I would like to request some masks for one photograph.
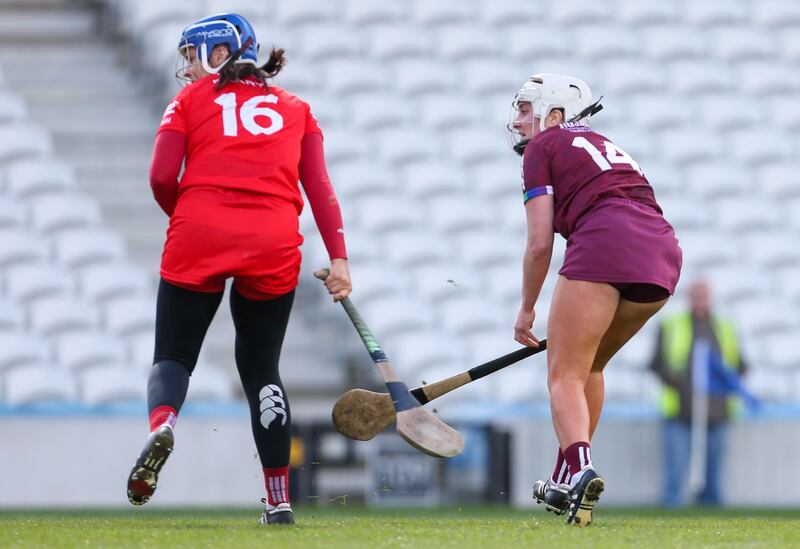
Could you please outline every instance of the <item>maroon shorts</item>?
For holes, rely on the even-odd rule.
[[[608,198],[598,203],[578,221],[575,231],[569,236],[563,265],[559,273],[570,279],[610,283],[619,289],[623,298],[641,302],[657,301],[673,294],[679,278],[682,264],[682,253],[672,227],[660,214],[648,206],[622,198]],[[660,297],[657,289],[644,287],[640,285],[654,285],[663,289]]]

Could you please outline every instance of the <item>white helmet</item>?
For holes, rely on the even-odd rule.
[[[521,136],[513,129],[513,122],[520,102],[527,102],[531,104],[533,116],[540,119],[540,130],[545,130],[545,119],[553,109],[559,108],[564,110],[564,120],[570,121],[586,120],[603,108],[599,104],[599,100],[593,104],[591,90],[585,82],[573,76],[550,73],[538,73],[529,78],[515,96],[511,116],[508,127],[512,134],[518,136],[518,142],[513,144],[516,151],[519,146],[523,149],[528,140],[520,140]],[[516,152],[521,153],[521,149]]]

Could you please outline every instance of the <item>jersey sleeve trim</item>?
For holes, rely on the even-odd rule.
[[[523,192],[523,203],[525,203],[529,200],[538,196],[549,195],[554,195],[553,187],[550,185],[546,185],[528,189]]]

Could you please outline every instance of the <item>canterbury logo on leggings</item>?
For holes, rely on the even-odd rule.
[[[260,413],[261,411],[260,421],[264,428],[269,429],[273,421],[279,416],[281,416],[281,426],[285,425],[287,420],[286,406],[281,388],[274,384],[268,384],[262,388],[259,394],[260,404]]]

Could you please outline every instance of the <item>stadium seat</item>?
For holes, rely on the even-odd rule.
[[[640,168],[643,170],[643,174],[653,188],[656,197],[659,201],[662,197],[680,197],[686,189],[690,186],[685,173],[681,167],[672,164],[652,159],[640,164]]]
[[[490,60],[501,52],[501,44],[495,34],[486,32],[484,27],[462,23],[457,25],[442,27],[437,33],[438,40],[437,53],[449,61],[462,62],[478,58],[484,58]]]
[[[7,229],[19,228],[26,223],[28,215],[27,207],[14,199],[6,195],[0,194],[0,230]]]
[[[167,21],[181,22],[184,26],[205,15],[200,12],[198,3],[190,0],[176,0],[168,2],[163,2],[159,0],[141,0],[126,3],[127,18],[121,19],[126,28],[135,33],[159,23]]]
[[[750,165],[767,165],[791,160],[794,152],[793,144],[775,136],[775,131],[755,130],[749,130],[736,133],[731,136],[733,152],[736,158]]]
[[[427,368],[438,367],[451,368],[451,375],[458,373],[459,362],[462,357],[457,342],[450,338],[445,332],[411,332],[394,337],[389,337],[385,343],[385,349],[393,363],[404,372],[405,379],[410,383],[416,384],[420,372]],[[429,383],[439,380],[436,378],[423,380]]]
[[[431,309],[411,295],[402,297],[391,297],[373,300],[361,307],[362,317],[376,337],[380,341],[387,337],[393,337],[405,332],[425,332],[433,325]]]
[[[276,76],[274,82],[292,93],[303,95],[308,92],[319,92],[319,82],[325,77],[319,74],[320,68],[309,62],[304,62],[302,58],[299,58],[290,63]],[[276,46],[285,47],[289,46],[283,42],[279,42],[274,38]]]
[[[648,138],[648,134],[643,129],[630,126],[626,126],[616,128],[605,136],[635,159],[637,163],[646,163],[649,159],[656,158],[662,159],[662,154],[656,155],[655,141],[652,137]],[[664,152],[659,149],[659,154]],[[668,133],[664,131],[661,135]]]
[[[500,130],[493,139],[481,126],[476,127],[457,128],[450,132],[448,142],[451,157],[461,165],[468,167],[479,163],[493,163],[505,159],[515,164],[514,156],[510,154],[507,143]]]
[[[143,372],[132,369],[127,369],[118,364],[109,363],[105,366],[98,366],[84,371],[80,377],[80,396],[83,403],[94,406],[133,402],[144,402],[146,398],[147,376]]]
[[[714,31],[712,37],[713,51],[716,56],[726,62],[737,62],[741,61],[774,58],[777,52],[776,40],[772,35],[754,27],[728,27]]]
[[[720,157],[724,151],[723,145],[719,140],[710,139],[693,129],[678,129],[665,131],[661,134],[662,144],[660,151],[663,157],[676,165],[685,166],[713,161]],[[632,155],[636,158],[635,154],[631,151]]]
[[[744,129],[757,126],[762,123],[763,115],[759,110],[751,108],[741,108],[747,101],[746,97],[733,94],[724,94],[720,95],[708,96],[700,101],[702,117],[710,127],[718,131],[727,131],[737,129]]]
[[[488,293],[492,298],[502,302],[511,302],[518,305],[520,300],[522,283],[522,270],[519,264],[515,265],[509,262],[508,264],[501,264],[486,270],[487,288]]]
[[[497,2],[493,0],[482,0],[480,3],[480,10],[481,20],[486,23],[494,26],[519,25],[531,21],[536,21],[540,19],[542,15],[541,5],[537,2],[533,2],[524,0],[506,0],[502,2]]]
[[[627,369],[638,370],[647,370],[655,352],[658,328],[656,323],[646,324],[643,329],[632,337],[625,345],[610,361],[609,364],[615,370],[617,365]]]
[[[546,368],[528,367],[516,367],[512,373],[501,374],[483,381],[483,384],[494,388],[493,394],[503,394],[503,402],[518,402],[529,403],[533,401],[546,401],[549,396],[547,386],[547,377]],[[474,385],[482,384],[480,381]]]
[[[457,243],[456,251],[459,258],[474,268],[481,269],[486,269],[503,262],[519,261],[523,250],[507,244],[508,239],[497,231],[484,231],[474,233],[463,233],[456,239]]]
[[[356,33],[346,27],[327,24],[317,24],[305,26],[302,34],[303,52],[306,59],[315,63],[320,63],[331,59],[357,57],[361,56],[365,49],[361,33]]]
[[[39,337],[30,333],[17,330],[12,330],[8,331],[0,331],[0,370],[9,370],[13,368],[21,368],[46,363],[50,358],[47,343]]]
[[[594,61],[603,61],[614,58],[624,58],[633,57],[642,50],[639,41],[639,36],[617,26],[610,25],[599,27],[587,27],[576,35],[577,45],[576,50],[579,56],[583,59]]]
[[[778,402],[786,402],[793,401],[796,397],[794,393],[792,380],[780,372],[767,368],[759,368],[757,367],[750,370],[747,374],[744,380],[745,385],[758,397],[763,400]]]
[[[402,3],[396,2],[365,2],[362,0],[346,0],[344,14],[346,19],[350,22],[357,25],[370,25],[384,23],[388,23],[404,19],[407,15],[407,6]]]
[[[426,32],[419,28],[407,25],[399,25],[395,24],[377,26],[370,29],[369,48],[370,55],[379,60],[393,62],[403,58],[426,58],[433,52],[433,42],[431,34]]]
[[[397,165],[411,162],[424,161],[428,159],[437,157],[441,149],[439,141],[421,129],[406,128],[388,129],[379,133],[377,137],[380,158],[390,164]]]
[[[122,339],[128,365],[133,368],[137,368],[143,371],[148,371],[153,366],[154,360],[154,349],[155,335],[154,326],[152,330],[138,332]]]
[[[275,9],[271,14],[278,23],[289,28],[293,28],[314,23],[324,23],[336,19],[339,15],[339,8],[338,4],[324,0],[301,0],[303,1],[283,2],[276,2]]]
[[[393,63],[392,81],[398,92],[408,96],[414,96],[429,93],[446,93],[452,90],[457,80],[455,71],[452,67],[434,60],[415,60],[408,59]]]
[[[196,366],[192,374],[187,394],[186,401],[190,403],[205,402],[223,402],[235,399],[235,389],[234,382],[231,376],[227,375],[216,366],[201,359]]]
[[[53,296],[38,299],[29,305],[31,327],[37,332],[47,336],[53,336],[72,331],[83,331],[93,329],[97,324],[97,317],[96,310],[85,302],[77,298],[66,296]]]
[[[326,63],[325,80],[329,91],[339,97],[355,94],[382,91],[386,88],[387,80],[385,73],[381,66],[366,61],[346,60],[337,60]]]
[[[368,143],[360,132],[343,129],[333,129],[325,132],[325,150],[326,160],[328,164],[335,164],[345,162],[351,162],[365,155],[368,149]]]
[[[459,0],[439,0],[435,2],[430,2],[426,0],[414,0],[413,5],[413,13],[415,20],[425,25],[433,26],[440,25],[465,23],[474,19],[475,15],[472,3]]]
[[[302,94],[302,99],[309,103],[313,115],[317,120],[323,132],[330,127],[336,127],[342,125],[344,121],[350,119],[350,113],[345,103],[334,98],[311,91],[312,92]]]
[[[462,298],[452,299],[441,303],[438,309],[441,316],[441,323],[447,329],[461,336],[466,336],[470,334],[478,335],[483,332],[489,331],[500,327],[502,320],[497,313],[497,306],[491,300],[469,296]]]
[[[0,124],[12,124],[25,119],[28,113],[24,102],[20,96],[8,90],[2,90],[0,93]]]
[[[770,122],[782,130],[795,132],[800,130],[800,109],[795,108],[795,103],[792,95],[787,97],[777,97],[771,98],[767,107],[769,111]]]
[[[693,119],[693,113],[686,109],[674,108],[680,103],[680,99],[667,94],[651,94],[644,96],[639,96],[633,101],[632,106],[636,122],[648,130],[658,131],[690,124]],[[605,115],[604,111],[600,116]]]
[[[550,5],[550,14],[556,23],[564,27],[569,28],[576,25],[591,25],[604,23],[611,18],[612,11],[607,9],[606,6],[590,0],[573,0],[569,2],[564,2],[557,0],[551,0]]]
[[[346,225],[346,242],[348,254],[348,258],[351,265],[372,265],[381,264],[386,261],[386,255],[383,242],[383,235],[372,234],[367,231],[362,232],[356,228]],[[321,257],[324,262],[327,258],[327,252]],[[308,250],[304,250],[304,255],[308,255]],[[312,268],[317,268],[317,263]]]
[[[511,27],[507,33],[508,39],[504,42],[509,54],[520,61],[527,62],[532,58],[543,57],[541,58],[553,57],[558,58],[569,53],[570,49],[568,43],[563,38],[558,29],[550,26],[545,26],[536,29],[536,32],[531,32],[531,27],[527,25]],[[520,77],[523,79],[531,75],[523,72]],[[520,88],[524,80],[517,84]],[[528,70],[532,73],[540,71]]]
[[[454,101],[451,94],[424,96],[420,101],[420,111],[416,116],[421,116],[422,122],[425,126],[436,131],[449,130],[453,128],[467,126],[480,121],[481,103],[471,98],[465,98],[459,101]]]
[[[730,70],[718,64],[708,61],[687,61],[678,62],[671,65],[668,71],[671,76],[670,80],[676,92],[689,96],[704,94],[721,94],[729,91],[734,88],[734,83],[740,86],[741,78],[735,80],[734,75]]]
[[[701,231],[708,228],[712,225],[712,219],[709,211],[704,208],[687,208],[685,201],[679,198],[675,198],[659,197],[658,201],[665,217],[675,228],[679,233],[685,230]]]
[[[463,62],[459,85],[479,99],[480,107],[474,115],[485,117],[486,105],[493,100],[496,95],[501,95],[503,108],[502,117],[496,121],[504,124],[508,114],[508,110],[516,92],[524,82],[527,77],[525,72],[521,72],[516,64],[494,60],[479,59]],[[466,104],[462,108],[467,108]]]
[[[5,403],[11,406],[19,406],[42,403],[63,402],[74,402],[77,397],[76,383],[70,374],[52,366],[34,366],[16,369],[6,374],[5,379]]]
[[[792,0],[760,0],[752,6],[754,7],[748,14],[759,24],[770,28],[789,27],[793,27],[800,24],[800,6]]]
[[[44,234],[49,234],[67,229],[80,228],[100,224],[101,220],[100,206],[95,200],[87,196],[70,193],[61,193],[59,194],[49,194],[37,197],[31,199],[31,218],[33,227],[38,231]]]
[[[604,87],[609,92],[609,99],[615,96],[620,97],[635,94],[648,94],[656,92],[663,93],[663,71],[653,64],[640,59],[626,60],[608,60],[600,65],[601,71],[609,75]],[[606,113],[600,113],[601,118]]]
[[[72,275],[58,266],[46,263],[33,263],[11,267],[5,270],[5,292],[9,297],[17,302],[22,303],[43,297],[49,296],[66,295],[74,291],[75,285]]]
[[[777,62],[757,61],[739,64],[740,72],[738,83],[741,90],[754,97],[773,95],[786,95],[795,94],[800,88],[800,76],[793,69],[793,65]]]
[[[642,401],[642,386],[650,380],[650,374],[629,369],[617,368],[612,367],[604,370],[605,388],[605,398],[611,401],[623,402]]]
[[[79,268],[93,263],[123,259],[126,253],[123,241],[117,234],[98,228],[73,230],[61,233],[55,236],[55,252],[58,262],[69,268]]]
[[[777,272],[776,277],[778,282],[777,287],[781,294],[787,298],[796,302],[800,303],[800,268],[796,267],[787,267],[789,268],[784,268]]]
[[[376,299],[381,299],[399,294],[404,294],[405,284],[401,273],[397,272],[386,265],[375,265],[373,266],[352,264],[351,275],[353,282],[353,297],[361,303]]]
[[[9,229],[0,231],[0,267],[8,267],[12,265],[24,263],[41,262],[45,260],[49,253],[49,249],[47,241],[33,233],[17,229]]]
[[[93,301],[100,301],[136,293],[145,294],[151,287],[146,273],[139,266],[129,263],[117,262],[92,265],[82,269],[79,277],[80,291],[83,296]]]
[[[4,296],[0,295],[0,332],[12,330],[22,329],[25,323],[25,315],[23,309],[16,303],[10,300]]]
[[[469,170],[469,176],[461,179],[461,188],[476,189],[484,197],[490,200],[498,199],[503,200],[512,197],[522,203],[521,185],[522,181],[521,172],[521,159],[510,156],[508,158],[494,162],[487,162],[479,164]]]
[[[767,269],[771,269],[800,264],[800,249],[796,236],[779,229],[780,225],[776,223],[773,228],[778,229],[771,232],[758,232],[747,238],[747,253],[753,264]]]
[[[404,191],[416,199],[423,199],[427,197],[446,195],[459,192],[470,186],[466,181],[461,167],[454,163],[434,160],[427,162],[422,162],[410,164],[404,167],[402,178]]]
[[[683,231],[678,235],[679,244],[683,251],[683,261],[685,267],[697,269],[707,267],[738,264],[741,258],[742,248],[740,240],[730,235],[714,231]]]
[[[473,197],[467,196],[450,195],[432,198],[426,201],[425,206],[429,213],[427,217],[431,226],[442,234],[450,235],[464,231],[476,231],[491,225],[494,220],[491,214],[482,203]]]
[[[351,101],[353,105],[351,119],[353,124],[361,130],[379,130],[399,126],[412,120],[412,111],[406,101],[401,97],[384,94],[368,94],[363,96],[354,97]],[[417,117],[419,113],[414,113]]]
[[[527,215],[521,193],[517,192],[513,192],[508,188],[505,196],[499,197],[491,203],[491,210],[498,221],[494,227],[505,229],[508,233],[519,235],[522,240],[524,246],[524,240],[527,234]]]
[[[736,161],[727,160],[710,162],[694,165],[688,171],[688,187],[691,194],[709,202],[733,196],[740,195],[751,189],[752,181],[748,176],[746,167],[741,165]]]
[[[790,333],[779,333],[772,335],[767,335],[759,341],[758,349],[763,349],[769,359],[770,366],[795,371],[800,364],[800,345],[798,345],[797,337],[796,333],[788,332]]]
[[[116,335],[127,336],[140,332],[153,330],[155,321],[155,305],[154,300],[144,299],[140,296],[128,296],[108,301],[104,306],[104,315],[105,327]]]
[[[0,161],[6,162],[21,159],[47,155],[52,152],[52,143],[49,134],[41,128],[27,124],[16,124],[4,125],[0,126]]]
[[[676,23],[682,16],[682,10],[678,4],[671,2],[642,2],[639,0],[620,0],[616,14],[620,22],[629,27],[639,29],[646,25],[652,25],[672,23]]]
[[[439,264],[448,259],[451,251],[448,247],[447,241],[429,232],[418,232],[406,230],[398,232],[387,238],[385,254],[393,265],[399,268],[404,269],[427,264]]]
[[[238,13],[250,19],[273,16],[274,10],[274,4],[263,0],[204,0],[204,13],[213,14],[218,13],[229,12]],[[259,36],[258,31],[256,28],[257,35]]]
[[[727,0],[705,0],[701,2],[690,2],[686,7],[685,16],[687,21],[694,25],[705,27],[723,25],[730,25],[745,21],[750,12],[746,9],[746,5],[741,2],[731,2]]]
[[[761,167],[758,171],[757,180],[761,188],[765,189],[769,196],[779,200],[786,198],[796,197],[800,197],[800,176],[795,163],[790,161],[781,163],[771,163]]]
[[[396,176],[377,162],[366,161],[360,162],[341,163],[331,167],[330,175],[333,186],[338,197],[343,200],[348,198],[355,199],[372,195],[380,196],[385,195],[392,196],[397,190],[397,183]],[[343,207],[348,208],[346,202]]]
[[[735,237],[744,232],[769,230],[776,227],[779,219],[779,211],[776,213],[777,205],[770,200],[764,198],[748,197],[744,199],[738,198],[721,199],[715,206],[715,216],[718,227],[731,236]]]
[[[741,265],[737,266],[727,266],[706,270],[703,276],[710,282],[716,300],[727,305],[732,305],[743,300],[756,299],[765,294],[765,287],[764,280],[768,277],[766,272],[752,265]]]
[[[800,314],[796,308],[787,308],[784,302],[776,297],[770,298],[765,297],[755,300],[743,301],[736,306],[736,319],[745,336],[753,336],[764,335],[792,330],[798,327]]]
[[[109,363],[123,363],[127,357],[126,349],[122,342],[110,334],[92,331],[88,332],[67,333],[59,336],[55,339],[55,357],[59,366],[71,371],[76,371]]]
[[[480,277],[466,267],[448,261],[437,264],[433,264],[414,266],[409,272],[412,291],[427,303],[439,303],[446,300],[459,298],[469,294],[478,295],[483,289]]]
[[[410,231],[422,218],[422,213],[418,207],[410,202],[400,197],[393,198],[387,195],[364,197],[355,202],[351,208],[354,213],[353,220],[357,221],[359,230],[368,232],[370,234],[383,234],[395,231]]]
[[[28,159],[19,160],[10,164],[7,173],[7,188],[9,193],[17,197],[24,198],[41,193],[70,190],[76,187],[74,170],[70,165],[62,161],[51,158],[38,158],[34,160]]]

